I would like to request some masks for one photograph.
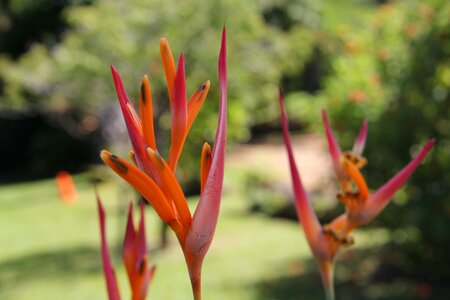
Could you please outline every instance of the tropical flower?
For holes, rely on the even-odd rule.
[[[130,202],[127,226],[124,240],[123,251],[123,261],[125,265],[131,289],[131,300],[145,300],[150,283],[154,275],[156,268],[155,266],[149,267],[145,229],[144,206],[142,202],[140,206],[140,220],[138,230],[135,229],[133,223],[133,207]],[[105,219],[105,212],[99,196],[97,195],[98,210],[101,236],[101,248],[103,269],[107,287],[108,297],[111,300],[120,300],[120,295],[117,281],[110,257],[106,238]]]
[[[123,114],[133,149],[129,154],[133,164],[105,150],[101,151],[101,158],[108,166],[137,190],[154,208],[159,217],[170,226],[175,233],[185,256],[193,289],[194,299],[201,299],[201,269],[204,257],[211,243],[216,227],[220,205],[223,180],[226,138],[227,106],[226,33],[224,26],[222,37],[222,43],[219,55],[218,69],[221,94],[219,117],[213,151],[206,142],[203,147],[201,162],[201,194],[199,203],[192,217],[184,194],[174,174],[188,133],[197,114],[204,102],[209,89],[210,84],[208,80],[199,87],[187,101],[184,59],[185,55],[181,54],[176,68],[168,42],[164,38],[160,40],[160,50],[168,87],[171,113],[171,144],[167,163],[157,151],[153,123],[151,88],[147,76],[143,76],[140,97],[140,117],[132,106],[126,93],[121,78],[113,66],[111,68],[121,109]]]
[[[390,201],[394,195],[405,183],[433,146],[435,139],[428,141],[416,157],[392,178],[375,192],[371,193],[360,170],[368,162],[361,155],[363,151],[367,135],[367,120],[362,121],[364,122],[351,152],[342,152],[334,137],[328,122],[326,112],[322,110],[322,116],[333,166],[338,179],[341,190],[337,197],[345,206],[346,210],[344,214],[340,215],[329,224],[321,225],[304,188],[296,165],[289,134],[288,121],[283,102],[283,96],[280,89],[279,98],[282,128],[288,156],[295,198],[295,204],[298,217],[303,227],[307,241],[319,266],[324,287],[328,299],[334,299],[333,269],[336,255],[342,248],[353,244],[353,238],[349,235],[351,231],[373,220],[384,208]]]

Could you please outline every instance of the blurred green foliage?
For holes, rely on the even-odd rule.
[[[279,183],[270,171],[262,168],[258,169],[252,170],[246,172],[243,184],[245,197],[249,203],[249,208],[251,212],[258,212],[271,217],[278,217],[290,219],[297,221],[297,216],[295,210],[292,191],[290,187]]]
[[[58,112],[77,111],[77,120],[81,126],[86,123],[84,118],[95,119],[107,103],[115,103],[116,97],[108,65],[113,64],[121,75],[130,97],[136,102],[142,75],[147,73],[151,80],[156,113],[157,130],[160,137],[158,147],[163,154],[167,152],[170,121],[170,115],[164,74],[159,55],[159,40],[161,36],[167,37],[176,60],[183,50],[186,57],[187,92],[191,93],[207,79],[211,80],[212,86],[208,97],[195,125],[192,127],[180,165],[180,177],[190,178],[198,175],[189,170],[197,170],[203,140],[213,140],[216,125],[219,93],[217,77],[217,61],[222,26],[226,23],[228,32],[229,116],[229,139],[246,140],[249,136],[249,126],[267,119],[277,119],[276,103],[272,100],[282,75],[301,69],[312,53],[314,23],[319,19],[315,2],[307,0],[287,1],[238,1],[234,0],[202,1],[133,0],[129,1],[98,1],[91,5],[70,6],[63,12],[70,29],[64,33],[61,42],[51,46],[39,43],[34,43],[28,52],[15,61],[5,56],[0,57],[0,77],[3,82],[3,93],[0,97],[1,107],[19,110],[31,107],[54,110]],[[279,12],[289,14],[289,21],[284,25],[284,15],[279,16]]]
[[[17,57],[28,51],[28,47],[35,42],[42,42],[48,45],[53,45],[59,42],[61,34],[66,28],[67,24],[62,16],[62,11],[67,7],[71,5],[82,4],[89,4],[93,0],[60,0],[56,1],[48,0],[7,0],[0,2],[0,53],[4,53],[13,58]]]
[[[407,183],[406,187],[395,196],[394,201],[377,220],[391,229],[391,248],[384,253],[385,268],[395,268],[394,273],[417,277],[426,281],[440,281],[450,272],[450,264],[446,256],[446,250],[450,244],[448,230],[450,223],[449,185],[450,181],[450,99],[449,95],[450,81],[450,5],[448,1],[399,1],[381,5],[362,23],[356,24],[352,20],[327,32],[331,37],[324,46],[325,51],[330,48],[330,75],[324,78],[323,89],[314,95],[303,92],[291,93],[287,100],[292,115],[311,124],[317,129],[321,127],[319,108],[326,108],[338,138],[345,150],[350,148],[364,116],[369,119],[369,135],[365,153],[370,163],[364,171],[367,175],[369,186],[376,189],[403,167],[428,139],[436,137],[437,143],[429,156]]]
[[[373,168],[385,176],[375,175],[372,181],[378,186],[380,179],[407,163],[409,157],[404,153],[415,153],[419,144],[423,144],[426,139],[433,137],[437,139],[437,144],[431,155],[412,178],[403,194],[397,197],[396,204],[385,214],[383,219],[391,228],[395,228],[392,237],[397,249],[406,254],[406,261],[400,262],[390,261],[395,265],[401,265],[405,273],[418,269],[422,271],[422,276],[430,280],[443,279],[450,271],[450,264],[446,258],[445,248],[450,244],[450,237],[446,228],[450,227],[450,204],[449,200],[450,166],[450,99],[449,95],[450,81],[450,5],[446,2],[441,2],[433,6],[421,3],[406,10],[403,21],[396,29],[402,33],[402,44],[398,47],[392,46],[392,58],[381,64],[382,80],[387,83],[390,101],[389,106],[372,127],[370,134],[372,135],[367,154]],[[391,29],[395,25],[391,16],[386,27]],[[396,56],[402,60],[398,66],[394,64]],[[391,13],[400,13],[398,9]],[[418,234],[408,234],[414,231]]]
[[[59,6],[35,5],[52,1],[17,1],[8,1],[10,10],[0,11],[0,110],[23,111],[33,109],[64,115],[60,122],[76,123],[86,135],[94,127],[103,111],[112,105],[119,109],[108,65],[114,64],[122,76],[129,95],[136,103],[141,76],[147,72],[152,84],[160,151],[165,154],[168,148],[170,115],[165,80],[159,56],[159,37],[166,36],[176,57],[185,51],[188,91],[192,92],[208,78],[212,82],[211,91],[188,138],[178,174],[185,182],[197,178],[198,160],[204,139],[212,141],[217,120],[218,101],[217,62],[221,28],[226,23],[228,31],[229,104],[229,139],[244,141],[249,138],[251,125],[279,121],[276,99],[278,82],[286,88],[286,100],[291,120],[303,123],[316,130],[321,127],[320,109],[326,107],[333,127],[343,148],[349,149],[363,118],[369,119],[369,136],[365,154],[370,162],[365,170],[370,187],[377,188],[408,162],[410,158],[428,138],[437,138],[437,144],[429,156],[378,220],[391,229],[392,247],[380,257],[396,271],[391,274],[407,274],[429,282],[443,280],[450,271],[450,265],[445,253],[450,241],[448,230],[450,223],[449,185],[450,179],[450,103],[449,98],[450,76],[450,4],[444,0],[406,1],[339,0],[333,1],[293,0],[237,1],[233,0],[197,1],[152,0],[112,1],[58,1]],[[41,18],[29,17],[34,14],[43,15],[55,14],[60,25],[46,27]],[[6,38],[17,36],[17,32],[31,37],[22,37],[12,53],[9,47],[14,43]],[[17,24],[34,30],[16,31],[15,35],[3,33],[10,28],[17,28]],[[258,183],[262,178],[254,177],[249,182]],[[254,199],[261,199],[261,193],[257,191]]]

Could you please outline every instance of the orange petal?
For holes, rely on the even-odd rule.
[[[155,137],[153,116],[152,101],[151,89],[149,80],[147,76],[145,75],[142,80],[141,88],[140,93],[140,109],[142,121],[142,127],[144,139],[147,145],[152,149],[156,150],[156,141]]]
[[[101,153],[101,158],[108,166],[137,190],[153,207],[163,221],[168,222],[176,218],[175,212],[157,184],[140,170],[131,164],[107,151],[103,150]]]
[[[160,52],[164,69],[167,83],[169,96],[170,100],[170,103],[172,103],[173,95],[173,90],[175,78],[175,64],[171,50],[167,41],[165,38],[161,38],[160,41]]]
[[[173,200],[175,206],[182,223],[185,229],[189,228],[191,221],[191,215],[186,199],[182,190],[174,174],[161,156],[151,148],[148,148],[147,151],[150,158],[153,163],[156,167],[158,171],[161,181],[161,188],[163,192],[167,198]]]
[[[196,117],[204,102],[209,91],[210,85],[210,81],[208,80],[197,89],[194,93],[189,99],[188,104],[188,109],[187,131],[188,133]]]
[[[345,171],[348,175],[353,181],[357,187],[359,193],[358,196],[360,200],[366,200],[369,195],[369,193],[367,185],[363,176],[359,170],[359,168],[349,160],[345,158],[341,158],[342,162],[342,166]]]
[[[147,289],[143,289],[143,286],[145,282],[146,277],[146,273],[149,269],[148,255],[145,255],[142,260],[142,261],[139,262],[137,278],[132,287],[132,295],[131,300],[141,300],[145,299],[147,291]]]
[[[344,213],[337,217],[330,223],[329,224],[330,228],[334,230],[335,232],[340,233],[347,225],[347,215]]]
[[[201,192],[202,194],[204,188],[207,177],[208,176],[211,165],[211,148],[210,146],[206,141],[203,146],[202,152],[201,163],[201,175],[200,173],[201,179]]]

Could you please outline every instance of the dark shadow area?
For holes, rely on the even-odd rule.
[[[51,1],[47,0],[29,1],[24,1],[18,2],[6,0],[0,2],[0,9],[3,10],[3,22],[0,23],[0,51],[9,55],[15,59],[30,49],[32,43],[41,42],[49,45],[53,45],[60,41],[63,32],[67,29],[68,25],[64,19],[63,14],[64,9],[73,5],[80,4],[89,4],[93,2],[88,0],[69,0]]]
[[[256,283],[257,297],[254,299],[266,299],[270,300],[281,299],[285,300],[312,299],[324,299],[319,275],[315,268],[316,264],[311,260],[305,261],[294,261],[288,262],[286,266],[274,266],[274,274],[280,274],[280,276],[271,278],[261,282]]]
[[[371,299],[397,300],[424,299],[434,299],[439,300],[450,299],[450,288],[441,283],[427,282],[424,278],[426,274],[411,274],[407,275],[399,273],[390,273],[394,270],[389,267],[383,259],[388,253],[388,248],[382,247],[369,249],[344,251],[337,260],[335,279],[336,299],[356,299],[360,300]],[[318,268],[312,258],[304,261],[287,262],[287,265],[274,267],[274,274],[280,274],[280,277],[274,277],[255,284],[258,292],[256,299],[274,299],[292,300],[296,299],[321,300],[325,299]]]
[[[38,279],[43,280],[47,279],[50,280],[59,277],[70,277],[78,273],[93,273],[101,271],[101,262],[100,249],[86,246],[72,248],[42,252],[27,256],[19,257],[15,259],[4,262],[0,264],[0,289],[4,289],[18,285],[22,282],[30,281]]]
[[[18,181],[33,180],[54,176],[59,170],[65,170],[74,173],[84,171],[90,163],[94,163],[98,162],[98,146],[101,141],[98,135],[94,133],[86,134],[70,134],[59,125],[58,121],[54,120],[56,118],[65,119],[64,115],[46,115],[38,113],[32,113],[29,115],[22,115],[15,117],[6,117],[6,112],[0,112],[0,125],[2,129],[0,135],[1,141],[7,141],[0,146],[0,154],[4,157],[15,158],[3,160],[0,175],[0,183],[9,183]],[[70,121],[63,121],[67,123]]]

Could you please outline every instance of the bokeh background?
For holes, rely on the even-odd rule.
[[[188,90],[192,92],[207,79],[211,80],[211,92],[189,135],[177,174],[193,208],[198,200],[198,173],[201,148],[205,140],[213,141],[217,119],[218,101],[217,61],[222,26],[226,23],[228,36],[229,112],[229,141],[223,206],[215,239],[205,262],[204,277],[205,299],[324,299],[319,275],[295,216],[286,158],[280,133],[277,91],[280,83],[284,88],[299,167],[322,222],[327,222],[344,210],[335,198],[336,188],[321,126],[320,109],[325,107],[342,148],[349,149],[365,116],[369,122],[369,136],[365,154],[369,161],[364,173],[372,190],[377,188],[410,160],[427,138],[436,137],[437,144],[424,162],[377,220],[355,233],[356,244],[339,256],[336,277],[337,299],[450,299],[450,293],[450,198],[449,192],[450,174],[450,3],[444,0],[407,1],[371,0],[271,0],[255,1],[219,0],[209,1],[131,0],[8,0],[0,2],[0,259],[0,299],[107,299],[100,259],[98,223],[92,185],[97,183],[106,208],[110,246],[124,297],[128,295],[127,281],[120,260],[120,249],[124,232],[127,201],[137,201],[138,196],[99,163],[98,151],[106,147],[126,158],[129,147],[109,70],[110,63],[119,70],[131,99],[138,99],[140,76],[148,74],[152,83],[158,146],[164,157],[170,144],[168,99],[159,51],[159,37],[167,37],[175,57],[185,51]],[[189,299],[191,291],[181,252],[171,234],[167,234],[149,206],[147,216],[151,261],[159,266],[148,299]],[[73,173],[78,196],[76,203],[69,205],[60,200],[54,177],[61,169]]]

